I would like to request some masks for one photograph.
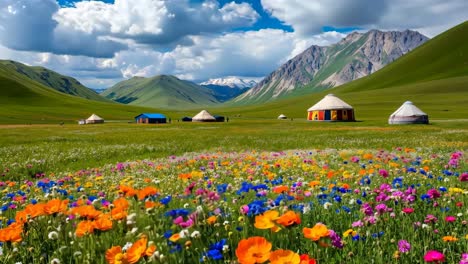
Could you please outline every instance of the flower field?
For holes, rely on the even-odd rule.
[[[396,148],[391,151],[377,150],[324,150],[273,152],[245,152],[188,154],[155,160],[140,160],[73,172],[36,173],[12,177],[10,168],[3,168],[0,190],[2,194],[0,241],[0,262],[8,263],[288,263],[468,263],[468,174],[466,154],[461,151],[451,152],[434,152],[429,149]]]

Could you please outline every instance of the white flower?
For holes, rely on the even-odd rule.
[[[193,231],[191,235],[189,235],[193,238],[199,238],[201,235],[199,231]]]
[[[181,238],[185,238],[190,235],[190,232],[186,229],[182,230],[179,232],[180,239]]]
[[[82,252],[81,251],[77,251],[73,253],[73,256],[77,258],[82,256]]]
[[[462,217],[463,215],[463,213],[458,213],[457,215],[458,217]]]
[[[324,209],[327,209],[327,211],[329,207],[333,205],[331,204],[333,203],[328,202],[324,203],[323,207],[324,205]]]
[[[53,264],[60,264],[61,263],[59,259],[55,258],[53,259],[52,259],[50,263]]]
[[[127,242],[122,248],[122,251],[127,251],[133,244],[131,242]]]
[[[59,236],[57,232],[56,231],[52,231],[48,234],[48,238],[51,240],[57,240]]]
[[[229,251],[229,246],[228,245],[224,245],[222,251],[225,253]]]
[[[188,208],[190,206],[189,203],[185,203],[183,206],[184,208]]]

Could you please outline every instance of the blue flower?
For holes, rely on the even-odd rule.
[[[165,205],[166,205],[171,201],[172,197],[172,196],[169,195],[165,197],[160,200],[161,203]]]

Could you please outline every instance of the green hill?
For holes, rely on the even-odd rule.
[[[6,67],[15,71],[31,79],[60,92],[85,98],[98,101],[103,101],[108,102],[110,101],[104,98],[94,91],[84,86],[78,81],[71,77],[65,76],[51,70],[41,67],[34,66],[34,67],[25,65],[21,63],[9,60],[0,60],[0,67]]]
[[[386,122],[388,116],[406,100],[412,101],[432,118],[468,118],[468,21],[437,36],[399,59],[373,74],[341,86],[322,92],[281,100],[268,104],[244,107],[226,108],[224,114],[239,115],[246,117],[257,117],[274,118],[282,113],[293,118],[305,118],[307,109],[318,101],[325,95],[329,93],[334,93],[354,107],[357,119],[376,119]]]
[[[214,97],[214,92],[209,89],[202,87],[190,82],[181,80],[173,76],[167,75],[161,75],[150,78],[136,77],[120,82],[103,92],[102,96],[115,101],[126,104],[150,107],[179,109],[198,108],[200,105],[207,106],[216,104],[220,102]]]
[[[138,107],[112,103],[94,101],[70,95],[64,94],[34,81],[13,69],[0,65],[0,103],[1,107],[0,118],[0,123],[14,124],[37,123],[75,122],[77,120],[86,118],[94,112],[107,120],[133,120],[133,117],[143,112],[160,112],[159,110],[148,108]],[[165,111],[164,113],[170,116],[170,112]]]

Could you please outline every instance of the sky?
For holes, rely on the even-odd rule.
[[[160,74],[171,74],[183,79],[200,82],[213,78],[232,76],[258,79],[265,76],[293,57],[312,45],[328,46],[335,43],[353,31],[364,32],[371,29],[388,30],[416,30],[430,38],[468,19],[468,1],[464,0],[253,0],[106,0],[99,1],[69,0],[0,0],[0,59],[11,59],[30,65],[39,65],[76,78],[89,88],[107,88],[122,80],[136,76],[149,77]]]

